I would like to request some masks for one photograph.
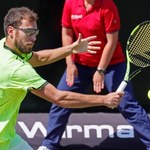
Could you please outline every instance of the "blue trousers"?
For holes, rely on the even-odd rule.
[[[128,122],[131,126],[132,125],[137,132],[141,141],[145,144],[146,148],[150,150],[150,120],[144,109],[140,106],[137,100],[135,99],[132,87],[131,82],[129,82],[125,90],[125,95],[120,104],[118,107],[119,111]],[[47,135],[43,141],[42,145],[46,146],[47,147],[51,150],[58,150],[59,144],[63,133],[65,129],[68,122],[69,117],[73,109],[68,109],[60,107],[54,104],[53,103],[49,113],[49,117],[48,124]],[[78,69],[78,76],[75,80],[74,85],[70,88],[66,83],[66,73],[65,71],[59,83],[57,88],[61,90],[73,91],[75,92],[82,93],[86,93],[86,92],[88,88],[92,83],[93,85],[92,79],[94,74],[96,70],[96,68],[88,67],[77,64],[76,65]],[[120,63],[120,64],[109,66],[106,71],[105,78],[105,86],[109,92],[114,91],[116,91],[117,88],[123,79],[125,74],[126,64],[124,63]]]

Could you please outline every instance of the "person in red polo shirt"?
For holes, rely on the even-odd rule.
[[[80,32],[84,38],[93,35],[97,35],[97,40],[101,42],[101,49],[94,55],[87,52],[72,55],[67,57],[66,60],[67,67],[59,83],[57,88],[61,90],[78,92],[81,93],[85,93],[91,84],[93,85],[93,91],[99,94],[105,87],[109,92],[115,91],[121,82],[123,80],[126,68],[125,57],[121,46],[118,37],[119,32],[120,28],[120,20],[117,8],[115,4],[112,0],[66,0],[64,6],[62,18],[62,40],[63,46],[70,45],[77,37]],[[118,107],[118,109],[123,116],[134,128],[137,132],[141,140],[147,148],[147,150],[150,149],[150,121],[145,111],[139,104],[137,100],[135,99],[131,83],[131,81],[125,89],[125,95]],[[67,124],[69,116],[73,110],[60,107],[54,104],[53,104],[50,111],[49,118],[49,122],[47,131],[48,133],[42,143],[43,146],[40,147],[39,150],[49,150],[58,150],[61,138]]]

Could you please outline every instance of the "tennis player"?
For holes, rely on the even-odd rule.
[[[9,10],[4,19],[4,28],[5,36],[0,42],[0,94],[0,150],[32,150],[31,146],[18,135],[15,131],[15,127],[20,106],[22,101],[26,95],[29,90],[34,94],[58,105],[63,107],[74,108],[86,107],[95,106],[99,106],[103,105],[109,107],[117,107],[124,93],[111,93],[107,95],[103,96],[97,95],[87,95],[64,91],[57,90],[54,86],[49,83],[39,75],[37,73],[33,67],[45,65],[56,61],[74,52],[80,52],[87,49],[89,41],[90,45],[89,52],[92,52],[92,47],[90,41],[96,37],[89,37],[85,39],[81,40],[81,34],[77,41],[72,44],[68,46],[55,49],[51,50],[44,50],[35,52],[31,51],[39,31],[36,23],[37,19],[37,14],[25,7],[20,7],[18,8],[13,8]],[[93,47],[94,51],[99,47]]]

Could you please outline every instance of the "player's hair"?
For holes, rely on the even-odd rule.
[[[3,24],[5,36],[9,35],[8,34],[7,31],[7,27],[10,26],[17,27],[21,25],[23,23],[21,22],[23,19],[27,19],[29,21],[37,21],[38,17],[37,14],[28,8],[26,7],[14,7],[16,8],[11,8],[8,12],[4,18],[4,22]]]

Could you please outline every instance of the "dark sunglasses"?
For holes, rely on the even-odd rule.
[[[39,29],[29,28],[20,28],[14,27],[15,29],[20,30],[26,34],[28,36],[34,35],[37,36],[39,32]]]

